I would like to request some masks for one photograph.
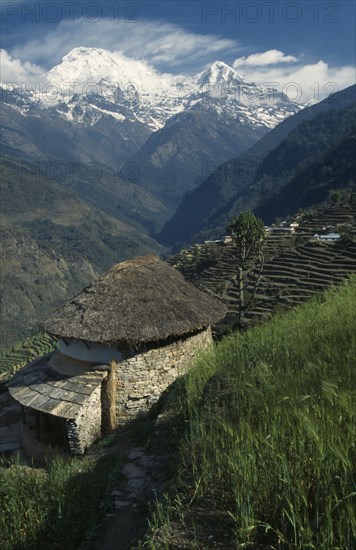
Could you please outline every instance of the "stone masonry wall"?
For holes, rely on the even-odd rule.
[[[101,408],[101,384],[94,391],[90,397],[83,406],[80,413],[76,419],[72,420],[66,420],[66,424],[70,451],[73,454],[83,454],[88,447],[101,436],[102,411]]]
[[[210,328],[191,336],[186,337],[167,345],[155,348],[133,356],[117,364],[117,411],[116,416],[118,425],[135,417],[140,413],[145,412],[155,403],[166,388],[180,375],[186,372],[198,351],[208,346],[213,342]]]

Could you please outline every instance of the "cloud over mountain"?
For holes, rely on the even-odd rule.
[[[12,57],[6,50],[2,49],[0,51],[0,60],[2,76],[0,81],[8,83],[33,85],[42,79],[43,71],[39,66],[28,61],[22,61],[19,59]]]
[[[278,50],[269,50],[264,52],[253,54],[249,56],[237,58],[232,65],[247,79],[261,85],[268,83],[279,92],[283,91],[292,100],[302,104],[319,102],[329,95],[345,88],[355,83],[355,69],[351,66],[331,66],[323,60],[312,62],[303,62],[303,56],[299,59],[292,55],[288,55]]]
[[[218,35],[193,33],[175,24],[167,22],[139,20],[131,23],[117,22],[112,18],[102,18],[88,28],[88,22],[83,18],[79,18],[73,21],[63,20],[53,28],[45,30],[40,35],[31,35],[22,44],[11,51],[12,55],[33,63],[39,64],[47,69],[58,63],[63,56],[70,50],[78,46],[101,48],[113,51],[119,51],[131,58],[145,60],[160,70],[173,70],[177,73],[184,68],[185,72],[195,71],[215,59],[219,55],[239,52],[238,41],[219,37]]]
[[[3,54],[2,75],[2,82],[36,83],[41,74],[59,63],[64,55],[70,50],[79,46],[104,49],[113,53],[117,52],[133,60],[143,61],[159,71],[174,74],[194,74],[204,69],[217,59],[221,59],[234,67],[247,80],[262,84],[269,83],[279,91],[284,91],[290,99],[303,103],[320,101],[331,93],[353,84],[355,80],[354,67],[348,64],[326,62],[323,55],[317,57],[305,52],[299,46],[298,52],[288,52],[287,48],[259,50],[250,54],[253,44],[243,44],[240,39],[227,37],[217,33],[192,30],[176,23],[164,20],[150,20],[142,18],[132,22],[116,21],[114,17],[102,17],[91,24],[83,17],[72,19],[62,19],[56,24],[39,28],[40,32],[33,32],[34,28],[23,26],[22,40]]]
[[[236,68],[243,66],[265,66],[283,63],[292,63],[297,61],[297,57],[290,55],[286,55],[281,51],[274,49],[260,53],[252,54],[246,57],[237,58],[233,64],[233,67]]]

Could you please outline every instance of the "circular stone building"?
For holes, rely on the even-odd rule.
[[[43,425],[60,430],[72,453],[81,453],[104,433],[148,410],[161,394],[178,376],[186,371],[197,352],[212,342],[211,327],[226,314],[226,305],[192,285],[174,268],[154,255],[148,255],[117,264],[49,317],[44,324],[44,330],[58,338],[58,349],[50,355],[39,359],[20,370],[10,382],[10,394],[28,411],[34,414],[39,439]]]

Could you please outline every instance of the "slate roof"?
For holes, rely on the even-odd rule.
[[[82,407],[101,383],[106,374],[106,366],[102,366],[102,370],[88,370],[88,366],[78,365],[56,351],[27,365],[16,373],[9,384],[9,391],[12,397],[24,406],[63,418],[70,419],[76,418]]]

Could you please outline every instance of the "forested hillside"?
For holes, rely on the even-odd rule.
[[[270,223],[277,217],[284,217],[295,214],[296,210],[320,203],[332,195],[332,191],[336,191],[345,188],[353,191],[356,187],[356,130],[352,128],[350,132],[345,131],[345,136],[340,138],[332,147],[325,147],[325,151],[315,155],[313,159],[299,165],[295,175],[283,188],[269,199],[261,203],[255,210],[257,215],[261,216],[266,223]],[[355,111],[350,111],[350,117],[354,116]],[[336,192],[335,197],[339,196]]]
[[[39,322],[51,311],[93,280],[97,275],[117,262],[148,251],[162,252],[162,248],[152,239],[146,236],[141,226],[124,216],[119,219],[104,212],[57,182],[38,172],[38,166],[3,158],[1,162],[1,274],[2,322],[1,346],[6,347],[38,331]]]
[[[302,184],[303,171],[314,163],[329,162],[333,154],[331,149],[336,148],[338,155],[343,146],[341,140],[346,139],[345,147],[349,147],[348,137],[351,137],[356,125],[355,117],[356,85],[335,94],[329,98],[286,119],[246,152],[222,165],[199,187],[185,197],[173,217],[165,226],[159,236],[160,242],[177,247],[189,242],[196,242],[222,235],[230,219],[240,211],[249,208],[255,208],[277,195],[280,190],[295,178]],[[336,188],[348,186],[350,179],[347,175],[353,171],[353,159],[349,166],[344,168],[346,174],[341,174],[338,168],[332,164],[325,168],[330,186],[325,186],[325,193],[318,193],[325,199],[333,181]],[[286,213],[294,213],[296,209],[290,208]],[[329,157],[322,159],[322,155],[326,155],[330,151]],[[303,206],[312,205],[305,200]],[[308,185],[313,186],[313,181],[308,180]],[[320,180],[315,183],[316,187],[320,185]],[[315,199],[310,192],[310,200]]]

